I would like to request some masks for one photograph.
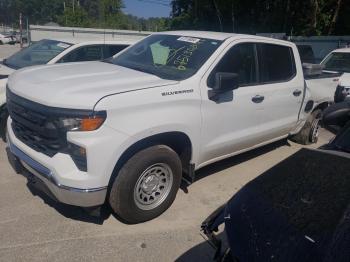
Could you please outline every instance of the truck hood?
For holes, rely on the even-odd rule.
[[[72,63],[44,66],[37,66],[19,70],[10,76],[8,83],[10,90],[15,94],[22,97],[41,104],[53,107],[81,109],[93,109],[96,103],[105,96],[147,88],[169,85],[177,83],[176,81],[162,79],[154,75],[103,62],[83,62],[81,63]]]

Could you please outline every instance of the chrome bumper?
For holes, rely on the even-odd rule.
[[[47,168],[31,158],[22,151],[11,142],[8,137],[8,148],[9,146],[8,154],[12,154],[20,163],[27,171],[43,182],[50,192],[58,202],[64,203],[70,205],[84,207],[93,207],[102,205],[105,201],[107,193],[107,187],[84,189],[74,188],[63,185],[57,182],[52,172]]]

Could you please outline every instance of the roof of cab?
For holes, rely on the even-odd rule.
[[[46,40],[52,40],[67,43],[74,45],[80,44],[84,45],[91,44],[101,44],[116,45],[120,44],[125,45],[131,45],[135,43],[140,40],[99,40],[93,39],[95,40],[90,40],[75,38],[50,38]]]
[[[341,48],[339,49],[334,50],[331,52],[337,52],[346,53],[350,53],[350,48]]]
[[[290,44],[293,43],[288,41],[265,37],[254,35],[243,34],[225,33],[221,32],[203,31],[165,31],[167,32],[156,33],[159,34],[178,35],[192,37],[204,38],[222,41],[224,41],[228,39],[241,39],[243,38],[248,39],[263,40],[267,40],[271,41],[272,40],[277,43],[285,44],[288,43]]]

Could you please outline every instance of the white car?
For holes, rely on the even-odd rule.
[[[0,64],[0,135],[5,140],[6,121],[8,116],[5,100],[6,100],[6,84],[9,75],[15,71],[30,66],[47,64],[49,65],[59,63],[89,61],[102,60],[111,57],[125,48],[134,43],[134,41],[91,41],[63,40],[44,39],[44,40],[39,41],[3,60]]]
[[[212,163],[291,136],[302,143],[311,143],[315,132],[313,109],[314,105],[304,79],[302,66],[297,47],[290,42],[256,36],[194,31],[174,31],[154,34],[118,54],[108,62],[92,62],[33,67],[13,73],[8,81],[7,100],[10,116],[8,120],[8,132],[9,158],[20,173],[19,166],[29,170],[34,180],[44,183],[59,202],[77,206],[90,207],[102,205],[107,201],[118,216],[129,223],[137,223],[155,218],[166,210],[175,199],[181,180],[194,181],[196,170]]]
[[[0,45],[12,43],[15,43],[15,39],[12,36],[8,35],[0,34]]]
[[[324,67],[327,72],[338,72],[344,74],[340,78],[336,96],[340,95],[342,97],[334,97],[337,101],[345,99],[350,99],[350,48],[343,48],[341,49],[337,49],[333,51],[328,55],[325,58],[321,63]]]

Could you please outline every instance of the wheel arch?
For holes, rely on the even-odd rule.
[[[327,108],[329,107],[330,103],[331,102],[325,101],[327,102],[323,102],[319,104],[315,107],[313,108],[312,112],[316,112],[314,111],[319,110],[323,111]]]
[[[192,142],[189,136],[183,132],[177,131],[172,132],[166,132],[157,134],[147,137],[141,139],[128,147],[120,156],[117,161],[115,165],[111,176],[108,185],[109,191],[112,183],[122,167],[133,155],[142,150],[155,145],[160,145],[160,144],[168,146],[176,152],[181,160],[183,172],[187,173],[191,172],[190,168],[190,163],[192,158],[193,150]]]

